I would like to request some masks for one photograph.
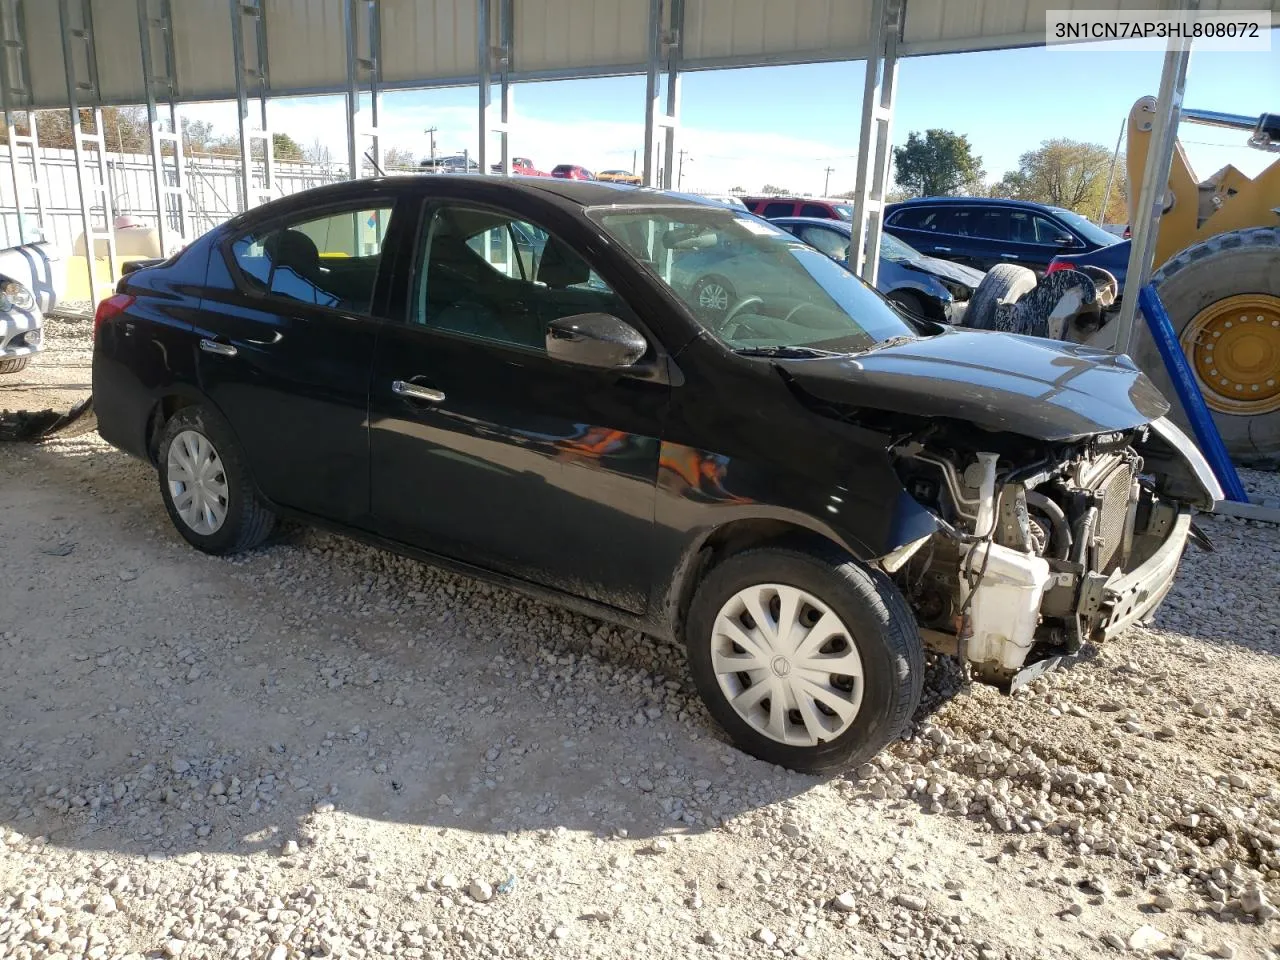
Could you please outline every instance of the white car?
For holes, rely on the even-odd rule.
[[[43,315],[31,292],[24,284],[0,274],[0,374],[15,373],[25,368],[31,357],[43,349]]]

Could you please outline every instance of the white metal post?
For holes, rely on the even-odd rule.
[[[16,224],[20,243],[44,239],[45,223],[44,189],[35,110],[31,110],[30,65],[26,42],[26,20],[23,0],[0,0],[0,97],[3,107],[3,120],[15,201]],[[30,235],[24,219],[24,195],[30,192],[36,213],[37,234]],[[19,149],[30,152],[31,176],[29,182],[23,183]],[[19,134],[14,114],[16,110],[25,110],[28,127],[27,135]]]
[[[1127,125],[1127,119],[1121,123],[1115,148],[1113,152],[1113,158],[1110,166],[1101,206],[1097,222],[1101,226],[1105,224],[1106,213],[1114,183],[1114,177],[1118,162],[1119,151],[1122,143]]]
[[[379,0],[345,0],[344,17],[347,45],[347,124],[349,173],[351,180],[361,177],[365,152],[362,148],[362,141],[367,138],[369,145],[367,152],[377,175],[383,172],[383,158],[378,124],[381,105],[380,80],[381,69],[380,56],[381,23]],[[368,111],[363,110],[361,102],[366,89],[371,99]],[[357,5],[363,7],[364,17],[358,16]],[[366,50],[361,53],[362,32]]]
[[[274,153],[272,137],[268,124],[267,105],[269,88],[269,75],[264,0],[230,0],[232,39],[238,110],[238,127],[241,156],[241,176],[244,210],[273,199],[274,190]],[[263,144],[263,173],[261,186],[254,186],[252,148],[255,139]],[[254,129],[249,118],[249,81],[255,85],[260,109],[260,125]],[[252,67],[247,56],[247,38],[243,23],[246,16],[254,22],[252,27],[254,58]]]
[[[1131,246],[1121,306],[1114,328],[1113,350],[1128,354],[1132,348],[1139,293],[1150,277],[1161,217],[1164,210],[1191,48],[1189,40],[1171,37],[1164,57],[1159,94],[1149,117],[1151,132],[1134,222],[1131,226]],[[1191,13],[1199,9],[1199,0],[1182,0],[1182,9]]]
[[[904,18],[903,0],[875,0],[865,80],[849,261],[851,269],[873,286],[878,278],[879,253],[885,198],[889,185],[892,156],[892,125],[896,89],[898,44],[902,33]]]
[[[162,253],[167,256],[183,246],[189,233],[189,213],[186,187],[181,124],[177,106],[176,58],[174,54],[171,0],[138,0],[138,8],[142,66],[149,122],[154,184],[157,199],[158,229]],[[164,144],[169,144],[173,152],[172,167],[166,162]],[[162,117],[157,100],[158,94],[167,106],[167,119]],[[155,33],[160,35],[159,51],[154,44]]]
[[[491,172],[489,168],[487,142],[489,133],[498,133],[500,140],[500,172],[504,175],[511,175],[510,133],[513,120],[513,93],[510,78],[512,63],[513,13],[512,0],[497,0],[499,44],[493,44],[490,0],[477,0],[477,57],[479,80],[479,147],[477,157],[480,174],[487,175]],[[494,105],[492,101],[492,79],[495,68],[499,78],[498,118],[494,119]]]
[[[657,186],[664,189],[671,189],[680,109],[680,76],[684,15],[684,0],[650,0],[645,129],[645,156],[643,168],[643,181],[646,186]],[[660,128],[663,138],[662,164],[655,170],[656,136]],[[666,107],[665,112],[660,108],[663,78],[665,77]]]
[[[113,292],[116,280],[116,248],[109,173],[107,166],[105,137],[93,28],[91,0],[64,0],[58,0],[71,129],[79,190],[90,298],[95,302]],[[99,285],[96,278],[95,259],[99,240],[106,245],[108,282]],[[83,127],[79,102],[82,93],[94,104],[92,110],[94,133],[86,133]],[[93,210],[100,205],[105,227],[101,230],[95,229]],[[85,152],[91,149],[95,151],[96,161],[92,179]],[[83,80],[80,71],[82,65],[84,69]],[[95,204],[94,193],[100,198]]]

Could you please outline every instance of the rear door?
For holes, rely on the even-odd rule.
[[[346,523],[362,523],[368,515],[368,385],[377,333],[388,281],[382,266],[382,249],[398,215],[394,195],[372,192],[365,199],[262,225],[231,239],[212,256],[208,289],[196,327],[201,388],[232,425],[261,491],[275,503]]]
[[[652,570],[653,513],[661,431],[671,395],[668,384],[619,372],[587,369],[552,360],[545,351],[545,331],[551,319],[589,312],[606,312],[641,327],[639,319],[568,241],[516,212],[456,203],[429,206],[420,229],[405,322],[387,325],[379,340],[371,389],[372,505],[378,531],[391,538],[636,613],[644,611]],[[523,253],[517,239],[534,236],[541,245],[532,258]]]

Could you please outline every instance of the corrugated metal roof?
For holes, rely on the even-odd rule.
[[[860,59],[866,56],[872,0],[685,0],[684,65],[689,69]],[[644,72],[649,0],[515,0],[513,76],[518,79]],[[477,9],[475,0],[381,0],[382,80],[389,89],[476,83]],[[906,56],[1032,45],[1043,41],[1046,9],[1144,9],[1159,5],[1157,0],[907,0],[902,53]],[[275,96],[344,91],[347,87],[344,0],[266,0],[270,92]],[[182,100],[230,99],[236,95],[229,0],[178,0],[172,4],[179,93]],[[91,0],[103,103],[137,103],[143,99],[136,0]],[[67,105],[57,2],[29,0],[25,5],[35,105],[49,108]],[[1258,9],[1252,0],[1203,0],[1202,9]],[[1269,0],[1270,9],[1280,15],[1280,0]]]

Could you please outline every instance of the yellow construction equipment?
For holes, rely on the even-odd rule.
[[[1180,142],[1175,147],[1154,256],[1152,278],[1229,452],[1241,461],[1280,456],[1280,158],[1252,179],[1230,164],[1203,181],[1197,181]],[[1280,153],[1280,115],[1266,114],[1256,118],[1184,108],[1181,121],[1247,131],[1249,146]],[[1126,161],[1130,181],[1129,208],[1132,223],[1151,137],[1152,98],[1142,98],[1129,114]],[[1147,329],[1140,329],[1132,350],[1134,359],[1170,397],[1172,384]]]

